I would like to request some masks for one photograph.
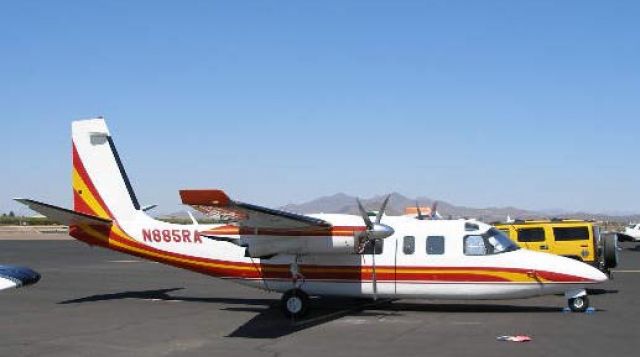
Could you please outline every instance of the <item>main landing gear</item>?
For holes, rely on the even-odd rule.
[[[568,305],[569,309],[573,312],[585,312],[589,307],[589,300],[586,293],[586,290],[582,289],[578,289],[580,290],[575,290],[569,291],[565,293],[565,297],[567,297],[568,301]]]
[[[298,264],[299,256],[296,256],[294,260],[290,266],[290,270],[293,288],[286,291],[281,298],[281,307],[284,314],[289,318],[295,319],[303,316],[307,313],[309,306],[309,295],[302,290],[305,281],[305,277],[300,271]]]
[[[309,297],[303,290],[296,288],[288,290],[284,293],[281,299],[281,307],[284,314],[289,318],[293,318],[293,319],[302,317],[308,312],[309,304]]]

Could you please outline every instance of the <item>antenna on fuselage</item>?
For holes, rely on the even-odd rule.
[[[194,226],[199,226],[199,224],[191,212],[192,211],[187,210],[187,213],[191,220]]]

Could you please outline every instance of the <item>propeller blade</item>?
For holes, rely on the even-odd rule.
[[[434,218],[438,216],[437,213],[437,211],[438,201],[435,201],[432,206],[431,213],[431,218]]]
[[[416,200],[417,219],[419,220],[423,220],[424,218],[420,209],[420,207],[418,201]]]
[[[390,195],[387,195],[381,206],[381,207],[377,214],[376,219],[376,224],[379,224],[386,208],[388,202],[390,198]]]
[[[371,229],[373,228],[373,224],[371,221],[367,212],[362,205],[359,199],[357,198],[356,198],[358,205],[359,210],[362,217],[364,221],[367,228],[367,229]]]
[[[377,300],[377,282],[376,267],[375,256],[376,244],[376,240],[370,240],[371,244],[373,245],[372,254],[371,253],[372,259],[372,277],[373,297],[374,301]]]

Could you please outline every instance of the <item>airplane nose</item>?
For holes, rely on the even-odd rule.
[[[544,260],[549,262],[550,266],[550,271],[557,271],[560,273],[566,274],[571,277],[573,277],[580,281],[587,283],[601,283],[605,282],[609,279],[607,275],[595,267],[581,261],[561,256],[553,255],[545,253],[538,253],[541,254],[546,254]],[[540,261],[544,259],[539,258]]]
[[[605,282],[609,279],[608,276],[598,269],[592,266],[582,262],[574,261],[575,264],[579,266],[578,270],[581,277],[597,283],[601,283]]]
[[[598,282],[598,283],[602,283],[607,281],[609,280],[608,276],[601,271],[595,268],[591,267],[592,269],[592,279]]]

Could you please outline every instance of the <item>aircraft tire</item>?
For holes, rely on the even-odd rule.
[[[588,297],[586,295],[574,298],[568,300],[568,307],[574,312],[584,312],[588,309],[589,305],[589,301]]]
[[[299,318],[304,316],[308,312],[309,304],[309,296],[303,290],[299,289],[290,289],[284,293],[281,299],[281,307],[283,312],[286,317],[291,318]]]

